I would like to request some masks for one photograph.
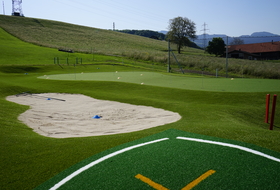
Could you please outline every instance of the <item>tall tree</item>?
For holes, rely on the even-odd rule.
[[[171,19],[169,21],[169,28],[168,26],[169,31],[167,34],[167,40],[169,40],[173,43],[177,44],[177,48],[179,55],[181,52],[181,48],[185,46],[189,46],[191,41],[188,39],[195,39],[196,37],[196,28],[195,23],[190,20],[187,18],[179,17],[175,17],[177,18]]]
[[[217,56],[222,56],[225,52],[225,47],[226,45],[223,39],[219,37],[220,38],[213,38],[211,42],[210,40],[207,47],[206,46],[206,51],[211,54],[215,54]]]

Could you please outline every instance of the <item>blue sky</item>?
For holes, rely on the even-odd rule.
[[[23,13],[26,17],[30,17],[60,21],[103,29],[112,29],[115,22],[115,28],[120,30],[125,29],[135,29],[140,30],[144,29],[158,31],[163,30],[167,30],[169,20],[178,16],[186,17],[196,23],[197,35],[203,34],[203,24],[206,23],[207,34],[224,34],[231,36],[249,35],[255,32],[267,31],[276,34],[280,34],[280,26],[279,22],[280,16],[280,0],[188,0],[120,0],[23,0],[22,7]],[[2,7],[0,13],[4,15],[4,9],[6,15],[11,15],[12,9],[12,0],[1,0]]]

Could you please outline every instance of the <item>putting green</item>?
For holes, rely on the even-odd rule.
[[[62,74],[58,75],[51,75],[38,77],[42,79],[61,80],[81,80],[104,81],[109,81],[120,82],[133,83],[141,85],[147,85],[164,87],[184,89],[193,90],[214,91],[231,92],[276,92],[280,91],[280,80],[264,79],[243,79],[221,78],[192,77],[184,76],[180,76],[170,75],[152,72],[109,72],[87,73]]]
[[[272,151],[249,144],[212,137],[190,133],[173,129],[172,129],[141,139],[118,146],[91,157],[75,165],[36,188],[36,190],[52,189],[50,190],[62,189],[156,189],[160,190],[175,189],[239,189],[279,189],[280,187],[278,180],[280,176],[279,172],[280,166],[280,153]]]
[[[222,78],[195,77],[183,76],[179,76],[164,74],[153,72],[120,72],[116,71],[114,72],[107,72],[85,73],[64,74],[56,75],[42,76],[38,78],[44,79],[59,80],[77,80],[108,81],[132,83],[142,85],[149,85],[154,86],[174,88],[194,90],[210,91],[239,92],[276,92],[280,91],[280,80],[264,79],[260,79]]]

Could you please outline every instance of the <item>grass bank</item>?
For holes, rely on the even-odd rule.
[[[134,35],[126,34],[113,31],[94,28],[75,25],[59,22],[33,18],[19,17],[15,17],[0,15],[0,27],[11,34],[24,41],[41,46],[49,47],[59,49],[70,49],[74,51],[90,54],[96,54],[120,56],[129,59],[133,62],[145,61],[147,65],[160,65],[166,67],[168,59],[167,48],[168,45],[166,41],[161,41]],[[184,48],[181,55],[174,52],[182,68],[186,70],[191,70],[200,71],[203,69],[211,74],[215,75],[218,69],[219,74],[225,76],[226,71],[225,58],[218,58],[210,55],[201,50],[190,48]],[[280,79],[280,61],[273,62],[233,59],[229,59],[228,70],[230,76],[239,77],[254,77],[263,78]],[[173,57],[171,61],[172,72],[179,72],[177,63]],[[176,46],[172,45],[172,49],[176,51]]]

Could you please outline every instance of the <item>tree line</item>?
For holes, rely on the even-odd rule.
[[[166,39],[173,43],[177,45],[177,50],[179,54],[181,53],[181,49],[185,46],[191,46],[191,40],[193,40],[197,38],[196,33],[196,24],[192,21],[189,19],[185,17],[177,17],[169,20],[169,31],[166,36]],[[225,51],[226,44],[222,38],[213,38],[212,41],[209,41],[208,45],[205,50],[207,52],[210,54],[213,54],[217,56],[223,56]],[[231,45],[245,44],[244,43],[244,41],[238,38],[235,38]]]
[[[131,30],[125,29],[127,30],[116,30],[116,31],[129,34],[137,35],[150,38],[160,40],[164,40],[165,38],[165,34],[154,31],[148,30]]]
[[[131,30],[125,29],[127,30],[114,30],[116,31],[129,34],[137,35],[150,38],[158,40],[168,40],[168,36],[162,33],[154,31],[148,30]],[[183,44],[189,47],[201,49],[198,45],[191,41],[186,41],[188,42]]]
[[[177,18],[170,19],[168,28],[169,30],[167,34],[166,35],[162,33],[154,31],[148,30],[116,30],[116,31],[124,33],[132,34],[159,40],[166,40],[177,45],[177,50],[179,54],[181,53],[181,49],[186,46],[201,49],[200,47],[195,44],[195,43],[191,41],[197,38],[196,33],[196,24],[192,21],[189,19],[185,17],[175,17]],[[205,50],[209,53],[218,56],[222,56],[224,53],[226,44],[225,43],[222,38],[213,38],[213,40],[209,42],[209,43]],[[240,44],[244,43],[239,39],[235,39],[234,42],[236,44]]]

